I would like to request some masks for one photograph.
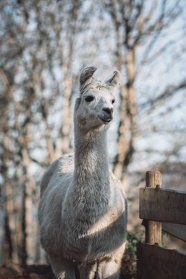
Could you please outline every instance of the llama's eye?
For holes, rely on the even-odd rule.
[[[92,96],[87,96],[86,98],[85,96],[85,101],[88,102],[90,102],[94,100],[94,97]]]
[[[115,103],[115,99],[113,99],[112,102],[113,105]]]

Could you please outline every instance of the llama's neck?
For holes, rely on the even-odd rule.
[[[97,204],[100,202],[103,206],[108,204],[109,194],[110,189],[109,185],[109,164],[108,159],[107,148],[106,131],[100,131],[97,133],[86,133],[79,127],[75,127],[75,159],[74,182],[77,194],[77,191],[80,195],[79,199],[86,199],[86,202],[92,202]]]

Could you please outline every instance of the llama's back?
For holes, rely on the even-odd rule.
[[[68,154],[62,156],[58,159],[52,163],[45,173],[42,179],[40,189],[41,193],[41,197],[38,212],[38,218],[40,230],[40,240],[43,247],[47,253],[51,250],[53,251],[57,251],[60,244],[60,239],[58,239],[59,235],[59,227],[61,223],[61,219],[62,201],[64,200],[66,192],[67,192],[72,179],[73,174],[74,164],[73,154]]]
[[[42,197],[43,194],[47,187],[50,183],[52,179],[56,179],[70,172],[73,172],[74,168],[74,155],[72,154],[68,154],[61,156],[61,157],[53,162],[46,171],[43,176],[41,181],[40,188],[40,196]]]

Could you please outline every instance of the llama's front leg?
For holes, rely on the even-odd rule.
[[[49,258],[51,265],[53,271],[57,279],[75,279],[75,266],[73,262],[65,259],[61,259],[53,257],[50,256]]]
[[[93,279],[95,278],[95,274],[97,269],[97,263],[93,264],[82,264],[78,265],[79,272],[80,274],[80,278],[83,279]]]
[[[111,261],[105,261],[99,262],[98,267],[98,274],[99,278],[103,279],[119,279],[120,277],[120,275],[121,263],[125,248],[125,243],[123,243],[119,248],[112,252],[112,256],[110,260]]]
[[[98,275],[99,277],[97,278],[106,279],[119,279],[120,277],[120,262],[118,262],[114,260],[107,262],[106,261],[99,263],[98,270]]]

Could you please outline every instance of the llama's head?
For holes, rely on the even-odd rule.
[[[108,127],[108,123],[109,124],[113,118],[115,95],[117,90],[120,85],[121,77],[119,72],[115,71],[112,77],[108,81],[104,82],[97,80],[93,77],[94,72],[96,71],[96,67],[86,67],[81,72],[79,81],[80,85],[80,97],[76,101],[75,112],[75,116],[78,123],[83,129],[88,131],[93,129],[96,130],[102,128]]]

